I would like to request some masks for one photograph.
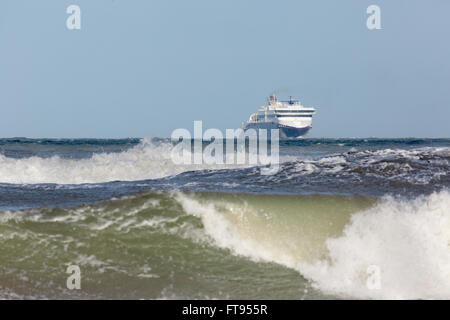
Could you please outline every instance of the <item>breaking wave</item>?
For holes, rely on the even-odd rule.
[[[206,232],[218,246],[230,249],[234,254],[246,256],[257,261],[268,261],[278,263],[298,271],[318,289],[332,295],[345,298],[406,299],[448,299],[450,295],[450,192],[445,191],[426,196],[411,201],[385,197],[373,207],[353,213],[340,234],[333,237],[333,228],[326,224],[337,225],[341,224],[346,220],[339,207],[329,207],[328,218],[320,220],[324,216],[314,217],[318,212],[311,212],[305,217],[304,212],[299,212],[300,217],[293,226],[289,226],[285,215],[260,212],[257,219],[258,213],[245,205],[238,210],[230,205],[227,210],[228,218],[221,212],[221,206],[217,204],[201,204],[197,201],[185,196],[178,197],[185,211],[201,218]],[[374,266],[379,270],[380,287],[374,288],[369,286],[370,268]],[[282,223],[274,219],[283,219]]]
[[[27,184],[41,184],[45,183],[68,184],[76,184],[95,183],[115,181],[133,181],[162,178],[193,170],[212,169],[226,169],[225,165],[192,164],[180,165],[173,162],[171,158],[172,144],[168,142],[155,143],[148,139],[143,139],[139,144],[123,152],[96,153],[89,158],[79,159],[69,159],[58,156],[46,157],[35,156],[24,158],[11,158],[0,154],[0,183]],[[229,168],[237,167],[230,164]]]
[[[174,146],[168,142],[154,142],[144,138],[140,143],[122,152],[96,153],[87,158],[75,159],[57,156],[43,157],[35,156],[23,158],[8,157],[0,153],[0,183],[23,184],[43,184],[47,183],[66,184],[77,184],[98,183],[114,181],[136,181],[169,177],[188,172],[194,172],[182,183],[206,183],[211,180],[204,177],[213,175],[225,183],[241,186],[247,186],[254,190],[268,186],[275,186],[279,192],[289,192],[293,190],[307,190],[311,193],[324,192],[340,192],[344,186],[351,194],[359,190],[364,194],[381,195],[390,191],[397,194],[405,190],[418,194],[441,190],[450,185],[450,147],[425,147],[413,149],[384,149],[359,151],[353,147],[349,151],[313,158],[309,155],[300,153],[295,155],[286,154],[281,157],[279,170],[274,175],[261,175],[260,167],[249,167],[249,165],[199,164],[176,165],[170,157]],[[223,169],[243,169],[241,170],[223,170]]]
[[[446,190],[413,199],[386,197],[380,198],[314,195],[306,196],[258,195],[208,193],[154,192],[111,200],[95,205],[86,205],[71,209],[52,208],[2,212],[0,219],[0,236],[4,249],[0,249],[0,282],[7,297],[13,294],[30,296],[42,294],[48,297],[73,297],[74,293],[64,289],[66,264],[74,262],[84,269],[83,283],[93,290],[82,293],[88,297],[155,298],[174,295],[186,298],[314,298],[328,296],[342,298],[407,299],[448,299],[450,295],[450,192]],[[367,285],[371,265],[379,268],[380,286],[374,290]],[[37,268],[33,261],[45,261],[44,267]],[[108,284],[111,278],[118,287],[110,288]],[[307,292],[306,297],[298,292]],[[33,256],[31,260],[22,257]]]

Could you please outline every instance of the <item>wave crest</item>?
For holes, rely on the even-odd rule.
[[[192,170],[211,169],[225,169],[224,165],[191,164],[181,165],[173,163],[171,156],[173,145],[169,142],[153,142],[149,139],[143,139],[139,144],[123,152],[98,153],[87,159],[67,159],[56,156],[45,158],[35,156],[21,159],[11,158],[0,154],[0,182],[16,184],[42,184],[46,183],[69,184],[97,183],[115,181],[135,181],[161,178]]]
[[[245,205],[239,209],[228,207],[227,214],[222,213],[217,204],[203,204],[184,195],[179,195],[178,199],[186,212],[201,218],[206,232],[217,246],[229,249],[235,254],[245,256],[257,261],[275,262],[296,270],[312,282],[314,287],[325,293],[342,297],[389,299],[448,299],[450,293],[450,192],[444,191],[412,200],[402,200],[391,197],[384,197],[375,207],[353,213],[340,236],[333,236],[324,216],[317,218],[318,212],[312,212],[307,216],[300,212],[303,221],[297,221],[297,228],[278,212],[278,217],[282,222],[267,218],[264,214],[255,219],[256,213]],[[370,266],[377,266],[380,271],[380,288],[374,289],[368,286]],[[328,214],[328,221],[330,225],[342,223],[342,219],[336,221],[336,214],[330,206]],[[278,226],[284,223],[284,230]],[[322,232],[328,229],[326,236]]]

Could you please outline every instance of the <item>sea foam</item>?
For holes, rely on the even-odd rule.
[[[450,295],[450,194],[447,190],[427,196],[422,196],[412,201],[400,200],[387,196],[376,207],[353,215],[342,237],[327,239],[328,258],[312,264],[303,264],[299,266],[299,271],[314,283],[316,287],[328,293],[361,298],[396,299],[448,299]],[[370,274],[369,270],[370,266],[378,267],[380,284],[379,288],[371,288],[368,284]]]
[[[68,159],[57,156],[45,158],[35,156],[21,159],[11,158],[0,154],[0,183],[27,184],[53,183],[60,184],[74,184],[97,183],[115,181],[133,181],[162,178],[193,170],[212,169],[223,169],[235,167],[237,165],[205,164],[175,164],[171,158],[171,152],[174,146],[170,143],[155,143],[148,139],[143,139],[139,144],[125,151],[118,153],[98,153],[89,158],[83,159]]]
[[[354,213],[340,236],[327,238],[325,245],[326,249],[323,257],[312,261],[306,261],[304,253],[298,251],[298,243],[302,235],[287,232],[274,234],[271,224],[255,223],[239,226],[213,203],[200,203],[195,199],[180,193],[177,198],[187,213],[198,217],[202,220],[205,230],[214,245],[231,250],[233,254],[245,256],[255,261],[274,262],[296,270],[309,280],[314,287],[325,293],[345,298],[404,299],[448,299],[450,295],[450,194],[447,190],[427,196],[421,196],[414,200],[398,199],[391,197],[384,197],[372,208]],[[240,215],[244,220],[254,215],[247,206],[239,208],[227,208],[232,215]],[[372,266],[378,267],[380,284],[379,288],[369,287],[370,270]],[[264,239],[257,237],[262,226],[266,230]],[[305,239],[301,241],[314,241],[314,239]],[[283,219],[283,215],[278,216]]]

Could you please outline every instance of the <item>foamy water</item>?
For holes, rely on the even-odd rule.
[[[0,183],[29,184],[47,183],[68,184],[77,184],[96,183],[114,181],[132,181],[161,178],[192,170],[215,169],[223,169],[235,167],[237,165],[192,164],[180,165],[173,162],[171,156],[173,146],[170,142],[154,144],[150,139],[144,139],[142,142],[128,150],[122,152],[98,153],[87,159],[67,159],[56,156],[45,158],[35,156],[21,159],[11,158],[0,155]]]
[[[0,298],[13,299],[68,298],[94,298],[273,299],[364,298],[377,299],[448,299],[450,295],[450,192],[450,140],[405,139],[389,140],[316,139],[286,142],[280,146],[280,169],[272,175],[262,175],[260,166],[210,165],[175,165],[171,158],[173,146],[168,140],[60,140],[0,139]],[[79,264],[83,275],[83,290],[74,292],[66,289],[67,265]],[[377,286],[373,287],[373,270],[377,271]]]
[[[203,204],[179,193],[178,198],[186,212],[201,218],[206,232],[217,246],[230,249],[234,254],[248,257],[256,261],[266,261],[278,263],[298,271],[313,283],[315,287],[327,293],[346,298],[409,299],[448,299],[450,295],[450,192],[445,191],[408,201],[388,197],[383,199],[373,208],[353,214],[340,237],[326,239],[326,247],[325,258],[310,262],[305,262],[305,254],[291,249],[298,241],[298,234],[272,234],[266,231],[264,239],[253,236],[263,230],[255,230],[252,224],[240,229],[218,211],[213,203]],[[374,289],[368,286],[371,266],[379,267],[381,284],[379,289]],[[251,215],[247,207],[240,207],[238,215]],[[229,208],[234,215],[233,209]]]
[[[339,295],[361,298],[404,299],[450,299],[450,192],[444,191],[408,201],[385,198],[376,207],[353,215],[342,237],[327,239],[328,258],[309,265],[300,265],[299,269],[301,273],[313,281],[315,286],[326,292]],[[380,273],[380,289],[368,288],[369,266],[378,266]]]

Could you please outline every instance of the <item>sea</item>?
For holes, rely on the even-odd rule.
[[[171,157],[174,144],[168,139],[155,138],[103,139],[43,139],[9,138],[0,140],[0,299],[361,299],[450,299],[450,139],[378,139],[305,139],[280,142],[279,152],[280,168],[274,175],[261,174],[262,165],[192,164],[175,164]],[[78,268],[79,288],[71,286],[71,266]]]

